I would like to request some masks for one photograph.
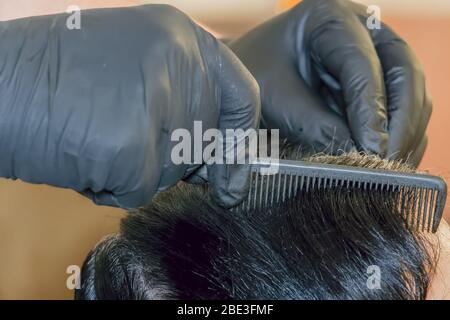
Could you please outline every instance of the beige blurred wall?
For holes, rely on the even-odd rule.
[[[70,265],[80,265],[88,252],[103,236],[117,230],[119,218],[124,214],[121,210],[96,206],[74,192],[40,185],[32,185],[0,179],[0,299],[35,298],[44,299],[57,298],[70,299],[74,293],[66,288],[66,268]],[[444,8],[437,13],[428,14],[423,18],[419,10],[410,16],[407,9],[401,10],[390,5],[391,1],[385,1],[382,7],[382,18],[394,27],[411,45],[423,63],[427,76],[429,88],[434,98],[434,112],[429,129],[430,143],[421,167],[450,178],[450,151],[446,143],[449,136],[450,106],[450,14],[443,14]],[[121,6],[138,4],[143,1],[113,0],[57,0],[0,0],[0,21],[25,16],[65,11],[68,5],[76,4],[83,8],[107,6]],[[426,4],[430,1],[421,1],[407,0],[415,5]],[[290,5],[291,0],[282,0],[282,6]]]
[[[74,293],[66,288],[67,266],[76,265],[80,266],[90,249],[105,235],[116,231],[120,218],[123,214],[121,210],[96,206],[73,191],[54,188],[46,186],[26,184],[21,182],[14,182],[1,179],[0,185],[0,299],[52,299],[71,298]]]
[[[441,16],[446,15],[450,13],[450,1],[446,0],[354,0],[357,2],[363,3],[367,5],[376,5],[380,7],[382,11],[387,11],[385,12],[389,14],[402,15],[418,15],[422,16],[426,15]]]
[[[0,20],[5,20],[36,15],[65,12],[68,7],[72,5],[76,5],[82,9],[105,7],[118,7],[138,5],[153,3],[162,3],[172,5],[186,13],[200,24],[218,36],[227,37],[232,37],[244,32],[253,26],[261,22],[274,15],[275,12],[281,8],[278,0],[206,0],[60,0],[56,1],[44,0],[0,0]]]

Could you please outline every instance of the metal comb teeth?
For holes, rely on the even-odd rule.
[[[278,164],[275,164],[268,159],[257,159],[252,165],[250,187],[248,198],[237,207],[248,211],[254,209],[268,207],[292,198],[300,191],[307,191],[315,189],[340,188],[356,188],[367,192],[378,191],[394,194],[396,205],[409,228],[421,231],[436,232],[442,217],[447,195],[447,185],[442,178],[430,175],[411,173],[404,173],[393,171],[336,165],[312,163],[300,161],[280,160]],[[262,174],[264,168],[277,165],[277,174]]]

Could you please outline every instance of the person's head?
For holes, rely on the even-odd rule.
[[[76,294],[77,299],[422,299],[426,296],[437,259],[437,248],[430,243],[430,238],[407,228],[393,201],[394,197],[385,192],[367,192],[355,189],[334,188],[320,191],[316,189],[299,192],[295,198],[281,205],[253,211],[231,212],[218,206],[210,199],[206,187],[181,184],[158,195],[148,207],[133,212],[123,219],[119,234],[108,236],[91,251],[84,264],[81,277],[81,288]],[[394,170],[411,171],[401,163],[382,160],[374,156],[352,155],[334,156],[318,156],[306,159],[310,161]]]

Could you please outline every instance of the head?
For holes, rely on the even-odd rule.
[[[207,187],[181,184],[158,195],[149,206],[135,211],[122,220],[119,233],[105,238],[89,254],[83,267],[81,278],[82,288],[75,293],[78,299],[422,299],[426,297],[437,260],[437,249],[430,237],[407,228],[395,204],[394,196],[382,191],[368,192],[356,189],[333,188],[324,190],[312,189],[300,192],[291,200],[280,205],[255,210],[232,212],[216,205],[210,198]],[[413,171],[405,165],[355,153],[341,156],[316,156],[303,160],[391,170]],[[379,282],[371,282],[378,272],[381,277]]]

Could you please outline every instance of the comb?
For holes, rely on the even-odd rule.
[[[275,163],[270,159],[259,158],[252,163],[250,187],[248,197],[237,207],[249,210],[273,206],[292,198],[300,191],[307,191],[315,189],[323,189],[340,187],[350,189],[360,189],[368,192],[379,191],[392,193],[399,211],[409,228],[429,232],[436,232],[443,215],[447,194],[447,185],[442,178],[430,175],[413,173],[405,173],[394,171],[347,166],[287,160],[279,160]],[[268,174],[268,167],[272,172],[275,165],[276,173]]]

